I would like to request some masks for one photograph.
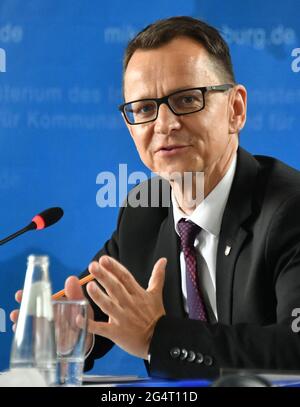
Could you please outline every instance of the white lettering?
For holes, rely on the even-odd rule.
[[[224,25],[221,30],[224,38],[228,44],[235,44],[241,46],[251,46],[255,49],[259,50],[263,50],[269,44],[276,46],[287,45],[294,43],[296,37],[296,33],[294,29],[290,27],[284,27],[283,25],[279,25],[273,28],[269,31],[264,28],[260,27],[250,27],[238,29],[234,28]]]
[[[4,49],[2,48],[0,48],[0,72],[4,73],[5,71],[6,73],[6,53]]]
[[[181,190],[184,204],[191,208],[197,206],[204,198],[204,172],[185,172],[182,174],[178,172],[168,173],[163,172],[159,173],[151,173],[149,178],[148,174],[140,171],[132,172],[128,177],[127,164],[119,164],[119,172],[116,176],[113,172],[105,171],[99,173],[96,178],[96,183],[102,187],[96,192],[96,202],[99,207],[116,207],[117,201],[120,207],[126,206],[137,207],[170,207],[170,183],[175,190]],[[135,185],[128,195],[128,185]],[[147,185],[140,187],[137,184],[149,181]],[[183,202],[177,202],[181,207]],[[117,193],[120,194],[117,200]]]
[[[295,57],[295,58],[292,62],[291,67],[292,71],[296,73],[300,72],[300,48],[294,48],[292,51],[291,56]]]
[[[148,199],[148,190],[145,188],[142,189],[136,188],[129,194],[128,198],[128,202],[130,206],[135,207],[141,206],[142,207],[147,207],[149,206]],[[128,183],[132,185],[136,185],[139,182],[143,182],[147,180],[147,176],[146,174],[142,172],[137,171],[130,174],[130,175],[128,179]]]
[[[0,332],[6,332],[6,315],[5,311],[1,308],[0,309]]]
[[[100,400],[104,402],[112,402],[116,401],[119,402],[128,403],[130,406],[133,402],[135,397],[135,394],[118,393],[114,393],[110,391],[109,390],[107,394],[102,394]]]
[[[291,315],[294,317],[296,317],[293,321],[291,326],[292,330],[294,333],[298,333],[300,330],[300,308],[294,308]]]
[[[96,184],[100,184],[100,185],[106,182],[107,182],[104,186],[99,189],[96,195],[96,201],[98,206],[102,208],[105,207],[116,207],[116,180],[114,174],[110,172],[101,172],[103,173],[99,173],[96,179]]]
[[[19,43],[22,41],[23,37],[23,30],[21,26],[13,26],[9,23],[0,28],[0,42],[5,43]]]
[[[104,35],[105,43],[120,43],[127,42],[131,39],[133,38],[136,33],[136,30],[131,26],[126,26],[122,27],[107,27],[104,31]]]

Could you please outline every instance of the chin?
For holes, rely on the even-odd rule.
[[[184,169],[179,168],[175,169],[171,169],[158,171],[156,173],[162,177],[163,178],[169,181],[171,180],[175,181],[174,180],[179,177],[179,178],[183,179],[184,175],[185,174],[190,173],[194,173],[195,171],[196,170]]]
[[[151,170],[153,172],[163,177],[161,178],[169,179],[172,174],[179,174],[183,175],[185,173],[194,172],[192,173],[199,172],[203,172],[203,165],[199,166],[199,162],[196,166],[197,163],[191,158],[192,159],[187,162],[183,162],[178,160],[177,162],[169,163],[163,162],[165,163],[158,163],[161,165],[152,166],[148,166]],[[152,169],[154,167],[156,169]]]

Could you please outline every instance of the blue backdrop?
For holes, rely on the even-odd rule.
[[[128,165],[128,172],[144,170],[116,107],[121,101],[121,76],[122,56],[126,43],[141,28],[157,19],[174,15],[189,15],[203,19],[220,29],[231,48],[237,80],[245,85],[249,92],[248,124],[241,134],[241,144],[252,152],[275,156],[300,169],[299,147],[300,77],[300,40],[299,36],[300,4],[299,0],[243,0],[153,0],[149,2],[112,0],[108,2],[93,0],[26,0],[0,0],[0,161],[0,237],[4,236],[27,224],[34,214],[50,206],[62,206],[66,215],[57,225],[42,232],[30,233],[0,248],[0,370],[7,368],[12,337],[8,313],[15,307],[14,292],[23,285],[27,256],[31,253],[45,253],[50,256],[53,291],[60,289],[67,275],[80,273],[113,230],[117,215],[118,208],[100,208],[95,201],[99,186],[96,182],[97,174],[103,171],[111,171],[117,174],[120,162]],[[107,356],[97,362],[94,372],[105,374],[131,373],[145,375],[145,369],[141,361],[126,354],[115,347]]]

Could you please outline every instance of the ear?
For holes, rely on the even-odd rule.
[[[247,93],[246,88],[242,85],[236,85],[231,91],[229,107],[229,134],[238,134],[239,132],[243,128],[246,121],[247,103]]]

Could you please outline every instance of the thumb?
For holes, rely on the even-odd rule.
[[[155,264],[149,281],[147,291],[157,291],[162,292],[164,284],[165,278],[165,270],[167,262],[167,258],[160,258]]]
[[[66,297],[71,300],[78,300],[83,299],[85,298],[83,292],[83,291],[80,285],[79,280],[76,276],[71,276],[66,279],[64,288]]]

